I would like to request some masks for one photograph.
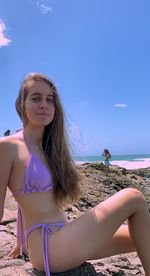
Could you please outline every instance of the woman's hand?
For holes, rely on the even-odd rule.
[[[16,245],[8,255],[6,258],[9,259],[15,259],[19,257],[20,255],[20,248],[18,242]],[[23,248],[23,255],[29,256],[28,255],[28,253],[24,245]]]
[[[7,257],[7,258],[14,259],[14,258],[18,258],[20,254],[20,248],[18,244],[16,244],[16,245],[12,250]]]

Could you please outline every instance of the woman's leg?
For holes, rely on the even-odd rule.
[[[131,239],[128,227],[128,225],[121,225],[114,235],[97,250],[97,253],[96,251],[92,257],[91,255],[91,260],[99,259],[112,256],[119,254],[134,252],[136,251],[135,245]]]
[[[53,234],[48,237],[49,260],[51,271],[64,271],[70,269],[79,265],[85,261],[93,258],[94,256],[100,258],[106,257],[106,252],[103,253],[103,248],[107,245],[107,255],[116,254],[123,252],[133,251],[135,247],[143,265],[146,275],[150,276],[150,218],[147,206],[142,194],[137,190],[131,188],[127,188],[117,193],[83,215],[74,221],[69,223]],[[128,219],[129,225],[129,230],[133,243],[129,238],[128,240],[129,244],[123,246],[123,241],[117,245],[117,238],[118,234],[114,235],[117,230],[122,231],[119,228],[126,219]],[[42,258],[40,254],[38,259],[37,251],[37,245],[36,242],[35,253],[35,258],[33,261],[37,268],[42,268],[38,266],[39,262]],[[113,251],[108,245],[108,241],[111,245],[114,236],[116,240]],[[34,246],[30,238],[32,251],[34,251]],[[39,240],[37,236],[37,241]]]
[[[136,250],[140,258],[144,268],[147,273],[146,275],[150,275],[150,215],[145,201],[142,194],[138,191],[133,189],[124,189],[110,198],[104,202],[106,209],[109,208],[109,204],[112,205],[112,211],[117,210],[118,204],[122,203],[120,207],[121,207],[120,211],[123,210],[118,215],[118,219],[124,216],[124,211],[129,211],[128,222],[128,231],[121,227],[119,229],[115,234],[111,240],[109,246],[110,250],[110,254],[107,252],[110,256],[113,249],[117,255],[117,249],[119,254],[121,253],[125,253]],[[116,220],[113,218],[112,223]],[[126,193],[127,190],[127,199],[125,193]],[[131,234],[129,239],[128,234]],[[113,202],[115,198],[116,202]],[[110,246],[114,246],[111,249]],[[107,243],[108,246],[109,239]],[[125,239],[126,241],[128,243],[125,243]],[[103,251],[105,252],[107,248]],[[135,198],[134,194],[135,192]],[[129,190],[129,195],[128,193]],[[130,193],[131,190],[131,195]],[[133,195],[132,193],[133,190]]]

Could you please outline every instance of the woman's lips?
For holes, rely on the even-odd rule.
[[[37,115],[46,116],[51,116],[49,114],[43,113],[37,113]]]

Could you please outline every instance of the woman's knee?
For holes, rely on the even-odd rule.
[[[143,193],[139,190],[135,188],[126,188],[123,190],[126,194],[128,202],[129,201],[135,202],[138,206],[138,204],[140,205],[144,203],[145,203],[145,199]]]
[[[126,188],[121,190],[101,203],[95,206],[94,209],[96,217],[106,217],[110,215],[113,211],[114,209],[114,212],[121,210],[125,210],[128,212],[127,213],[131,214],[135,213],[138,209],[143,209],[140,207],[144,206],[145,209],[146,203],[146,202],[142,193],[142,192],[137,189],[133,188]]]
[[[140,198],[139,199],[145,200],[144,197],[143,193],[139,190],[135,188],[127,188],[123,189],[125,190],[130,194],[132,194],[130,195],[136,198]]]

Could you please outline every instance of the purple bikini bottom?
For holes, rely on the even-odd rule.
[[[46,276],[50,276],[51,275],[50,272],[48,257],[48,234],[49,234],[53,233],[53,229],[52,231],[51,227],[62,227],[66,224],[63,222],[59,223],[53,223],[47,224],[43,223],[39,224],[34,224],[33,226],[29,227],[25,230],[25,234],[27,249],[28,247],[28,238],[31,232],[35,230],[35,229],[42,228],[42,251],[44,263],[44,267],[46,275]]]

